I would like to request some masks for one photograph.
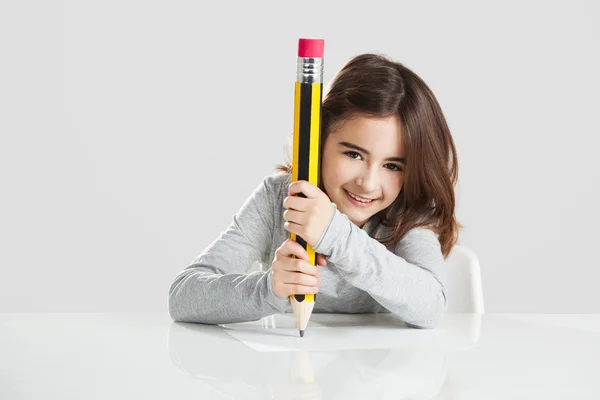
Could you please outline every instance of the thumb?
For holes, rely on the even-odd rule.
[[[317,254],[317,265],[322,266],[326,266],[326,258],[325,256],[321,254]]]

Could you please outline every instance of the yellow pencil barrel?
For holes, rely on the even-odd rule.
[[[300,39],[299,44],[297,64],[297,78],[295,84],[294,113],[294,129],[292,175],[292,182],[304,180],[318,186],[320,182],[319,165],[321,126],[321,118],[323,75],[323,53],[324,41],[320,39]],[[296,241],[306,249],[311,264],[317,265],[316,253],[308,243],[298,235],[291,233],[290,238]],[[315,295],[309,294],[305,295],[291,295],[297,302],[315,302]],[[303,193],[298,193],[299,197],[306,197]]]

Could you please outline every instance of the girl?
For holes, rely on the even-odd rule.
[[[277,165],[277,174],[266,177],[243,204],[227,229],[175,278],[169,293],[169,313],[175,321],[213,324],[252,321],[276,313],[292,312],[288,295],[318,293],[313,312],[352,313],[391,312],[411,327],[434,328],[446,308],[444,261],[457,240],[459,225],[455,218],[454,186],[457,180],[457,157],[452,137],[437,100],[424,81],[409,69],[383,55],[362,54],[348,61],[332,80],[323,101],[322,107],[320,183],[318,187],[306,181],[291,182],[291,165]],[[318,253],[316,266],[309,264],[306,250],[298,243],[290,239],[290,232],[299,235]],[[255,261],[272,265],[267,271],[246,272]]]

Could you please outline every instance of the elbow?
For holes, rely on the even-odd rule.
[[[214,324],[218,323],[214,318],[210,318],[202,304],[202,291],[198,285],[192,285],[192,281],[189,274],[186,275],[182,274],[176,278],[169,289],[168,300],[168,308],[171,319],[175,322],[200,323],[205,324]]]
[[[428,302],[426,310],[422,310],[422,312],[418,313],[414,319],[405,321],[406,325],[412,328],[423,329],[432,329],[436,328],[445,313],[447,304],[446,295],[444,289],[440,286],[440,290],[433,295],[430,302]]]
[[[189,318],[190,317],[186,316],[185,305],[182,301],[182,283],[180,279],[176,279],[170,287],[168,297],[168,306],[169,314],[171,318],[174,322],[189,322]]]
[[[176,304],[177,300],[173,290],[174,283],[169,290],[168,299],[168,308],[169,314],[171,318],[174,322],[181,322],[181,317],[179,313],[178,312],[178,308]]]
[[[175,300],[171,294],[169,296],[168,302],[168,306],[169,314],[171,318],[174,322],[183,322],[183,318],[181,314],[177,311],[179,311],[178,307],[175,306]]]

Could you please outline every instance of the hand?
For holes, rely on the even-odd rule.
[[[320,280],[321,271],[315,266],[308,262],[308,254],[302,245],[291,239],[287,239],[275,252],[275,257],[272,263],[272,278],[273,290],[276,295],[281,298],[286,298],[293,294],[317,294]],[[320,267],[326,265],[325,257],[317,253],[317,263]]]
[[[292,183],[289,187],[288,192],[289,195],[283,200],[283,206],[288,209],[282,214],[285,220],[284,228],[288,231],[297,235],[304,239],[312,248],[317,243],[335,213],[335,208],[332,204],[328,196],[318,187],[307,181],[300,180]],[[299,193],[303,193],[306,197],[295,196]]]

